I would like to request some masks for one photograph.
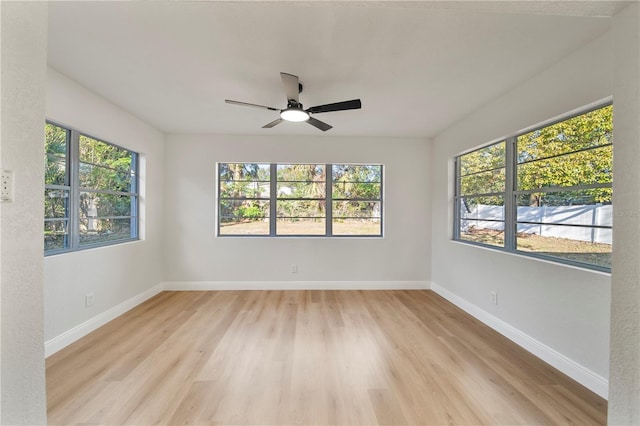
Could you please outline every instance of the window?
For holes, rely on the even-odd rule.
[[[229,163],[222,163],[218,165],[219,195],[218,211],[219,225],[219,235],[270,235],[270,216],[271,168],[269,164]]]
[[[218,163],[218,236],[382,236],[382,165],[229,163]]]
[[[277,208],[276,235],[327,235],[327,215],[326,166],[321,164],[307,164],[279,165],[277,167],[277,185],[276,204]]]
[[[46,255],[133,240],[138,237],[138,187],[137,154],[109,143],[101,141],[76,131],[50,123],[45,124],[45,223],[44,246]]]
[[[611,267],[612,227],[612,105],[607,105],[531,131],[518,134],[505,140],[456,157],[456,178],[454,239],[471,243],[492,246],[506,250],[609,272]]]
[[[64,250],[69,246],[68,230],[69,226],[69,199],[70,189],[68,166],[68,151],[70,132],[66,129],[50,124],[46,124],[45,129],[45,184],[44,207],[45,211],[44,234],[44,240],[45,252]]]
[[[460,216],[459,239],[487,244],[504,247],[505,211],[505,153],[506,141],[498,143],[459,157],[459,183],[458,187]]]
[[[381,235],[382,189],[382,166],[372,166],[332,165],[332,229],[334,235]]]

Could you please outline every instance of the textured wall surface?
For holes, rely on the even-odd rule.
[[[636,2],[614,17],[614,141],[614,230],[611,323],[611,351],[609,423],[613,425],[640,425],[640,192],[640,71],[640,6]]]
[[[43,243],[43,187],[44,171],[42,165],[44,153],[43,142],[44,134],[43,129],[46,89],[47,4],[43,2],[3,2],[1,12],[1,48],[2,52],[0,158],[1,168],[14,171],[15,202],[0,204],[1,247],[0,252],[1,314],[0,336],[1,340],[1,423],[8,425],[34,425],[46,423],[46,411],[43,330],[43,261],[42,257]]]

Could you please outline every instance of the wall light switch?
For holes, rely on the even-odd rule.
[[[14,172],[10,170],[1,170],[0,179],[0,202],[13,202],[14,198]]]

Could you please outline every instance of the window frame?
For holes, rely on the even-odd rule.
[[[328,200],[332,200],[331,195],[331,189],[329,186],[333,180],[329,175],[332,171],[333,164],[315,164],[316,168],[319,165],[324,168],[325,178],[324,182],[325,190],[325,197],[285,197],[281,196],[278,190],[279,183],[301,183],[314,184],[312,180],[295,181],[289,180],[282,180],[278,178],[278,171],[280,166],[312,165],[311,163],[272,163],[271,168],[272,186],[275,179],[275,190],[274,197],[270,197],[270,204],[273,214],[270,215],[270,221],[269,226],[270,232],[270,236],[283,237],[319,237],[332,236],[331,228],[332,224],[330,220],[331,216],[331,208]],[[278,233],[278,225],[279,219],[305,219],[303,218],[320,219],[324,219],[324,234],[311,234],[292,234]],[[325,200],[325,211],[324,216],[303,217],[299,216],[278,216],[278,202],[296,201],[307,202],[321,202]]]
[[[66,243],[65,247],[48,250],[44,246],[44,255],[49,256],[79,251],[114,245],[140,240],[139,224],[140,220],[140,210],[139,206],[140,198],[139,161],[140,155],[136,152],[118,145],[93,136],[89,133],[80,131],[72,127],[64,125],[52,120],[46,120],[45,125],[51,125],[65,130],[67,135],[66,152],[65,158],[66,172],[65,180],[66,186],[45,184],[45,192],[49,189],[61,189],[65,187],[68,191]],[[80,158],[80,137],[85,137],[130,153],[132,165],[131,170],[132,176],[130,192],[97,189],[80,186],[80,163],[85,163]],[[131,207],[130,216],[118,217],[122,219],[130,218],[130,237],[112,240],[90,243],[81,243],[80,220],[80,197],[83,192],[122,196],[128,196],[131,200]],[[58,218],[49,218],[45,217],[43,222],[54,221]],[[113,219],[117,217],[97,217],[96,219]]]
[[[519,250],[517,244],[517,230],[518,224],[526,224],[530,222],[518,220],[518,197],[524,195],[535,193],[556,193],[603,188],[613,189],[613,171],[611,183],[583,184],[563,187],[557,186],[525,190],[518,188],[518,182],[517,169],[519,164],[531,163],[555,157],[571,155],[576,153],[598,149],[613,145],[613,140],[609,143],[562,153],[557,155],[519,163],[517,145],[519,137],[572,119],[606,107],[613,106],[613,101],[609,100],[597,102],[552,119],[517,132],[507,137],[500,138],[480,147],[459,154],[454,157],[454,179],[453,240],[462,243],[506,252],[535,258],[571,266],[607,273],[611,273],[611,267],[578,261],[531,251]],[[461,160],[464,156],[501,143],[505,143],[505,188],[502,194],[504,202],[504,246],[499,246],[461,238],[461,223],[460,204],[463,198],[469,198],[477,195],[481,196],[496,195],[501,194],[461,194]],[[592,225],[588,226],[545,223],[543,225],[578,226],[593,229],[607,229],[612,230],[613,226]]]
[[[504,246],[506,246],[507,234],[507,192],[512,184],[507,177],[510,172],[508,157],[509,144],[506,137],[505,138],[460,155],[456,156],[454,163],[455,163],[454,216],[454,239],[458,241],[471,243],[494,248],[500,248],[500,246],[479,243],[461,239],[460,230],[460,204],[463,198],[498,197],[502,197],[505,208],[504,216],[504,220],[488,220],[491,221],[503,223],[503,227],[505,231]],[[463,176],[461,174],[461,158],[466,155],[499,145],[500,143],[505,145],[504,149],[505,153],[503,166],[486,169]],[[505,168],[505,182],[503,191],[497,191],[483,192],[460,195],[461,182],[463,177],[502,169]]]
[[[216,163],[216,237],[229,238],[384,238],[384,164],[380,163],[300,163],[292,162],[283,163],[259,162],[241,162],[224,161]],[[269,202],[269,234],[221,234],[221,220],[222,216],[221,201],[236,199],[232,197],[222,198],[222,194],[221,164],[255,164],[268,165],[270,170],[269,179],[270,190],[268,199],[263,198],[259,200]],[[369,199],[353,198],[352,201],[376,202],[380,204],[380,211],[379,224],[379,234],[334,234],[333,229],[333,202],[341,200],[333,197],[333,165],[366,166],[380,167],[380,181],[375,183],[380,184],[379,199]],[[278,217],[277,210],[277,202],[288,200],[325,201],[325,232],[321,234],[277,234],[277,227]],[[307,165],[313,164],[320,165],[325,168],[325,198],[299,198],[279,197],[277,192],[278,184],[283,181],[278,180],[278,166]]]

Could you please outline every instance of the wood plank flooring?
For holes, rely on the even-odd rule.
[[[47,359],[48,420],[53,425],[312,425],[459,425],[606,424],[606,402],[430,291],[222,291],[218,292],[164,292]]]

